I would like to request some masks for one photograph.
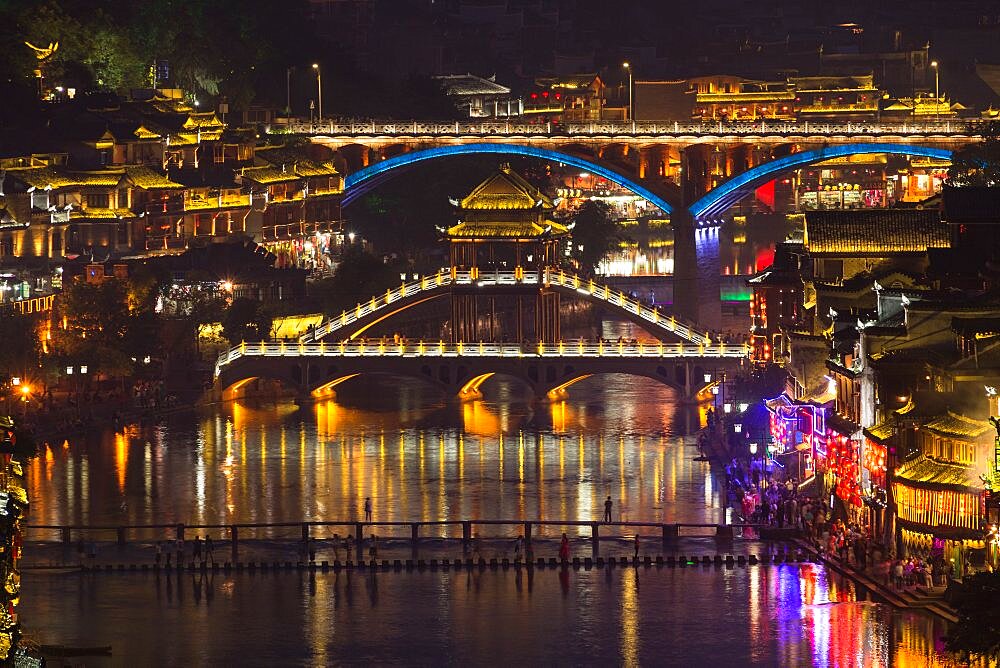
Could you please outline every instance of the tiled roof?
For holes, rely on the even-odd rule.
[[[896,480],[906,483],[918,483],[920,487],[929,486],[940,486],[956,488],[977,487],[981,486],[980,482],[968,467],[960,465],[940,462],[925,456],[920,456],[902,465],[895,473]]]
[[[548,220],[545,226],[532,221],[522,222],[461,222],[449,228],[445,235],[450,238],[491,238],[522,239],[558,236],[564,234],[568,231],[566,227]]]
[[[137,187],[149,190],[154,189],[180,189],[184,187],[183,185],[170,180],[168,177],[150,168],[141,166],[126,167],[126,174],[130,181]]]
[[[9,175],[30,187],[41,189],[49,187],[53,189],[73,185],[75,184],[75,180],[67,175],[49,167],[38,167],[40,168],[18,169],[7,170]]]
[[[925,424],[926,428],[942,435],[966,439],[974,439],[988,432],[992,429],[989,423],[970,418],[948,411],[946,415],[937,418]]]
[[[504,209],[530,210],[535,209],[546,211],[554,209],[554,205],[551,200],[505,164],[500,170],[477,186],[459,205],[461,209],[499,210]]]
[[[864,432],[868,437],[877,442],[885,444],[893,436],[895,429],[895,425],[892,423],[887,421],[865,429]]]
[[[112,208],[85,207],[87,208],[74,208],[71,212],[71,218],[75,220],[80,219],[103,220],[114,220],[135,217],[135,213],[129,209],[125,208],[120,208],[116,209]]]
[[[9,169],[8,173],[29,186],[41,189],[48,188],[54,189],[63,187],[78,186],[98,186],[113,187],[119,184],[125,174],[123,169],[103,171],[85,172],[71,172],[47,167],[26,169]]]
[[[886,255],[884,254],[926,252],[928,248],[945,248],[950,246],[950,233],[948,225],[941,221],[939,212],[935,210],[907,209],[876,209],[851,211],[814,211],[806,214],[805,233],[805,243],[811,254]]]
[[[470,74],[462,75],[447,75],[434,77],[439,83],[447,95],[507,94],[511,92],[510,88],[498,84],[492,79],[488,79]]]
[[[293,171],[285,171],[277,167],[269,166],[263,167],[249,167],[242,170],[241,175],[245,178],[260,184],[271,184],[285,182],[294,182],[300,177]]]

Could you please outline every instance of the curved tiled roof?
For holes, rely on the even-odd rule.
[[[941,486],[955,488],[977,487],[981,484],[972,470],[966,466],[941,462],[922,455],[904,464],[895,472],[896,480],[907,483],[916,483],[922,487],[928,487]]]
[[[940,213],[936,210],[906,209],[873,209],[852,211],[814,211],[806,214],[805,233],[805,244],[811,254],[883,255],[888,254],[925,252],[930,248],[950,248],[950,233],[948,225],[941,221]]]
[[[990,424],[948,411],[946,415],[937,418],[925,424],[926,428],[942,435],[968,439],[978,438],[992,429]]]

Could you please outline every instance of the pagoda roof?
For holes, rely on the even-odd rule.
[[[534,221],[505,222],[491,222],[463,221],[447,229],[444,235],[448,238],[475,239],[505,239],[509,240],[524,239],[536,239],[560,236],[569,232],[567,227],[553,221],[544,221],[544,225]]]
[[[555,208],[552,200],[514,171],[507,165],[502,165],[500,170],[484,181],[459,203],[459,208],[465,210],[533,210],[550,211]]]

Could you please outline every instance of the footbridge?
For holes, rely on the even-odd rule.
[[[748,346],[728,344],[699,345],[687,343],[607,343],[578,340],[547,344],[453,343],[420,341],[399,343],[344,341],[337,343],[275,342],[245,343],[230,349],[219,357],[215,369],[216,387],[231,394],[258,379],[276,380],[302,397],[322,398],[331,394],[338,385],[361,374],[379,373],[420,378],[462,398],[477,396],[481,384],[496,373],[511,376],[524,381],[538,397],[558,398],[573,384],[596,374],[619,373],[647,377],[677,389],[689,398],[705,387],[704,377],[721,369],[731,370],[742,366],[748,358]]]
[[[676,337],[699,346],[711,347],[713,343],[709,334],[690,323],[671,315],[661,314],[658,309],[644,305],[627,297],[621,292],[571,273],[559,271],[532,272],[516,271],[475,272],[440,272],[400,286],[325,321],[316,328],[301,337],[303,344],[323,340],[355,340],[371,327],[407,309],[449,294],[455,288],[473,291],[484,289],[515,289],[541,285],[564,294],[594,302],[641,326],[659,337],[672,338]]]

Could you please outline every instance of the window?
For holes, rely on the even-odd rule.
[[[101,193],[99,194],[87,194],[85,197],[86,206],[92,208],[109,208],[110,204],[110,198],[108,193]]]
[[[118,208],[129,208],[129,190],[126,188],[122,188],[118,190],[118,195],[117,202]]]

